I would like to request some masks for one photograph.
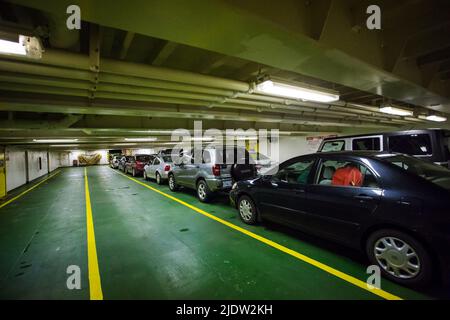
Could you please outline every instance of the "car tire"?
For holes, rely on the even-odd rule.
[[[147,175],[145,169],[143,172],[143,176],[144,180],[149,180],[148,176]]]
[[[244,195],[239,198],[237,205],[237,207],[239,214],[239,216],[242,221],[247,224],[252,225],[256,224],[258,220],[258,216],[256,207],[253,200],[248,196]]]
[[[155,180],[156,178],[156,183],[159,185],[163,184],[162,183],[161,175],[157,172],[156,175]]]
[[[136,173],[135,168],[132,168],[132,176],[135,177],[136,177]]]
[[[381,272],[383,276],[393,281],[406,286],[417,287],[423,287],[427,285],[431,282],[433,271],[433,266],[430,254],[424,246],[418,240],[406,233],[393,229],[383,229],[375,232],[369,236],[366,245],[366,252],[371,263],[380,267]]]
[[[200,201],[205,203],[210,201],[212,197],[212,193],[209,188],[205,180],[199,180],[197,183],[196,192],[197,190],[197,196]]]
[[[177,185],[173,174],[170,174],[168,179],[169,189],[174,192],[178,190],[179,189],[178,185]]]

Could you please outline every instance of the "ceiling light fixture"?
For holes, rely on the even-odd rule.
[[[443,122],[447,121],[447,118],[442,116],[434,115],[428,115],[430,116],[426,116],[426,120],[430,121],[439,122]]]
[[[148,142],[155,141],[158,139],[155,137],[145,137],[141,138],[124,138],[125,141],[138,142]]]
[[[19,42],[16,42],[5,40],[0,39],[0,53],[2,54],[21,55],[25,56],[26,54],[26,50],[24,46]]]
[[[393,105],[384,104],[382,105],[381,105],[379,110],[384,113],[393,115],[402,116],[413,116],[413,111],[396,107],[391,106]]]
[[[312,87],[304,87],[295,85],[287,84],[281,82],[269,80],[266,80],[256,85],[256,91],[261,93],[285,97],[298,99],[325,103],[337,101],[339,100],[339,96],[336,92],[326,91],[322,89],[318,90]]]
[[[124,146],[133,145],[137,145],[137,143],[116,143],[112,145],[119,146]]]
[[[40,143],[67,143],[76,142],[79,140],[77,139],[33,139],[33,142]]]
[[[11,40],[0,39],[0,54],[13,55],[26,56],[31,58],[38,59],[42,58],[42,53],[43,51],[41,42],[38,38],[20,35],[15,38],[19,41],[9,41]]]
[[[80,145],[78,144],[60,144],[56,145],[50,145],[50,147],[76,147]]]
[[[214,139],[215,138],[211,137],[205,136],[207,137],[192,137],[188,140],[191,141],[213,141]]]

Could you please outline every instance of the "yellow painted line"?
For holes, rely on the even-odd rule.
[[[57,171],[57,172],[44,179],[38,183],[24,191],[18,195],[5,202],[0,205],[0,209],[4,207],[14,201],[26,194],[53,177],[60,173],[60,171]]]
[[[368,287],[367,283],[336,269],[300,253],[254,233],[215,216],[207,212],[181,200],[157,189],[138,180],[121,173],[113,171],[147,188],[187,207],[205,216],[231,228],[263,243],[305,262],[341,279],[373,294],[388,300],[403,300],[399,297],[381,289],[371,288]]]
[[[90,300],[103,300],[103,296],[100,276],[98,264],[95,236],[92,212],[90,197],[88,180],[87,173],[87,169],[84,167],[85,187],[86,210],[87,228],[87,235],[88,257],[88,271],[90,294]]]

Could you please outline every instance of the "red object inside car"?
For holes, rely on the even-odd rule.
[[[362,184],[363,179],[362,174],[359,169],[353,166],[346,166],[336,170],[332,178],[332,185],[339,186],[361,186]]]

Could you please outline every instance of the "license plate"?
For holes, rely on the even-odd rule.
[[[223,187],[231,187],[231,181],[227,180],[229,181],[223,181]]]

